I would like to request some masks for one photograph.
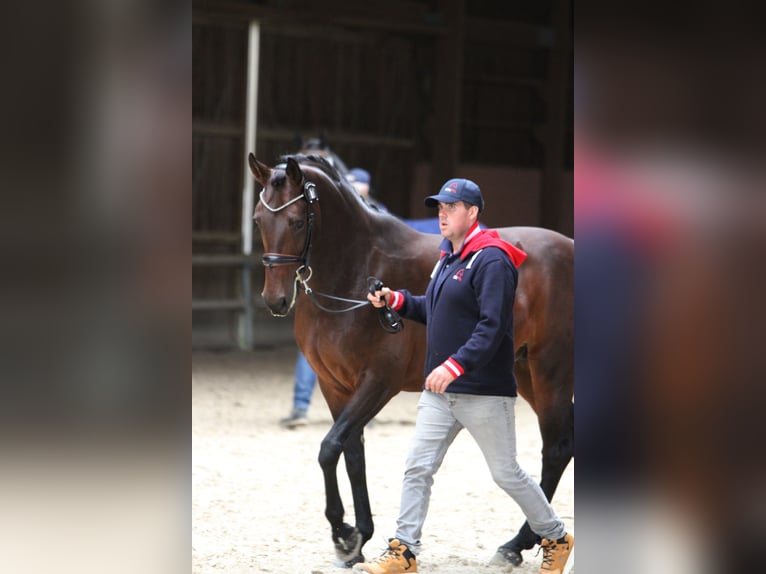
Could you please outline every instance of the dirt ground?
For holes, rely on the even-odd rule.
[[[349,574],[350,570],[336,567],[328,523],[324,517],[324,495],[322,475],[317,460],[320,442],[331,426],[331,417],[318,388],[309,413],[310,425],[293,431],[281,428],[277,423],[291,408],[295,347],[287,347],[252,352],[194,353],[192,363],[193,411],[192,516],[192,570],[194,574],[260,572],[322,574]],[[418,559],[419,573],[465,574],[505,572],[504,568],[487,565],[497,546],[511,538],[525,520],[515,503],[494,484],[480,452],[466,431],[457,437],[435,479],[429,514],[424,528],[422,552]],[[377,530],[363,550],[367,558],[378,555],[394,531],[405,458],[413,431],[418,393],[402,393],[387,405],[365,432],[368,485]],[[519,461],[523,468],[539,481],[541,444],[536,417],[526,402],[519,398],[516,411]],[[554,508],[574,534],[574,460],[567,468],[554,499]],[[346,521],[353,524],[353,506],[345,470],[341,462],[339,480],[347,514]],[[542,554],[535,549],[524,553],[525,562],[513,572],[532,573],[538,570]]]

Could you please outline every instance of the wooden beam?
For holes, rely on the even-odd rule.
[[[192,311],[240,311],[244,309],[246,303],[244,299],[192,299]],[[261,296],[251,298],[250,302],[253,307],[257,309],[266,309],[266,305]]]
[[[507,45],[514,45],[532,48],[549,48],[553,46],[555,37],[554,30],[549,27],[536,25],[518,21],[500,20],[495,20],[473,17],[466,22],[466,39],[470,42],[488,42]]]
[[[447,180],[454,177],[459,160],[461,113],[463,81],[463,51],[465,39],[465,0],[441,0],[440,5],[447,24],[447,32],[437,40],[435,54],[435,79],[432,95],[434,103],[430,189],[434,193]]]
[[[465,76],[465,84],[486,85],[524,89],[539,92],[543,90],[545,84],[543,80],[535,78],[512,77],[505,75],[478,75],[467,70]]]
[[[241,137],[244,131],[243,126],[239,124],[223,123],[200,120],[193,120],[192,127],[192,131],[193,135],[197,135],[215,137]]]
[[[239,245],[241,240],[241,236],[238,232],[218,231],[192,231],[192,242],[203,243],[215,243],[234,244]]]
[[[490,120],[464,120],[461,124],[467,127],[483,129],[489,129],[507,132],[528,132],[537,133],[538,128],[538,124],[530,120],[521,120],[501,122]]]
[[[205,20],[218,19],[229,22],[259,20],[266,26],[272,24],[330,24],[360,28],[384,30],[407,34],[422,35],[438,35],[444,31],[437,17],[427,12],[426,7],[422,3],[402,0],[375,3],[346,0],[333,0],[326,2],[295,0],[277,6],[251,3],[243,0],[192,0],[193,20]]]
[[[245,303],[243,299],[209,299],[207,300],[192,300],[192,311],[238,311],[244,309]]]
[[[340,131],[328,131],[318,127],[313,128],[303,127],[301,131],[309,133],[323,131],[327,140],[334,143],[377,146],[401,148],[411,148],[415,145],[414,140],[407,138],[388,136],[378,134]],[[296,130],[292,130],[279,128],[271,128],[260,126],[258,133],[258,138],[270,141],[285,141],[294,142]]]
[[[192,266],[241,266],[247,264],[252,266],[261,264],[261,256],[257,255],[227,254],[202,254],[198,255],[192,255]]]

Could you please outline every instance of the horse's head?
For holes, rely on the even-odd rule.
[[[282,317],[287,315],[294,305],[297,294],[296,280],[298,275],[305,280],[310,272],[307,264],[314,216],[312,204],[317,199],[314,183],[307,181],[298,163],[292,157],[288,157],[286,164],[272,168],[256,160],[252,153],[248,155],[249,165],[255,179],[264,187],[253,216],[260,233],[264,249],[265,281],[262,296],[273,315]]]

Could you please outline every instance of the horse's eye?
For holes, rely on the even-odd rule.
[[[300,230],[304,227],[305,223],[305,221],[301,219],[299,220],[295,220],[291,222],[291,224],[294,228],[296,230]]]

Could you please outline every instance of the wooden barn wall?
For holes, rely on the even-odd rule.
[[[237,231],[240,227],[241,209],[243,130],[245,118],[245,100],[247,31],[245,27],[222,27],[206,25],[193,25],[193,194],[192,229],[197,232]]]
[[[519,167],[541,167],[543,155],[542,143],[535,136],[535,128],[545,122],[545,112],[541,95],[545,77],[545,51],[537,49],[533,50],[512,45],[507,46],[491,41],[474,41],[465,46],[465,65],[461,130],[461,163],[476,163],[488,165],[511,165]]]
[[[192,148],[193,159],[192,210],[193,254],[237,254],[240,250],[243,139],[245,115],[247,24],[221,26],[195,23],[192,30],[193,48],[193,115]],[[222,300],[237,297],[241,291],[241,271],[235,266],[193,266],[192,271],[192,300]],[[237,315],[229,310],[193,312],[193,346],[224,346],[237,340]]]
[[[375,195],[395,213],[406,215],[409,208],[409,191],[413,177],[415,137],[420,126],[425,97],[418,85],[419,48],[414,40],[379,32],[353,32],[333,27],[294,28],[264,26],[262,31],[259,102],[258,156],[269,164],[283,154],[296,151],[296,137],[311,138],[323,134],[327,142],[349,167],[362,167],[370,171]]]

